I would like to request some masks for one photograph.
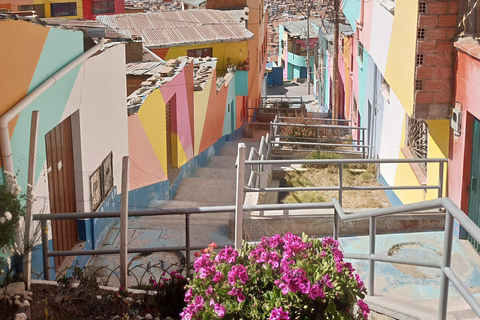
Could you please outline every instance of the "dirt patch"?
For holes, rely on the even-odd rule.
[[[288,185],[296,187],[337,187],[339,184],[339,169],[337,165],[330,165],[323,168],[308,168],[308,170],[288,171],[285,174],[285,179]],[[343,195],[342,204],[344,208],[380,208],[390,206],[389,200],[383,190],[356,190],[354,191],[343,191]],[[363,166],[353,166],[344,168],[342,181],[344,186],[381,186],[376,179],[376,171],[374,165]],[[297,203],[320,202],[325,202],[329,201],[333,198],[339,198],[339,191],[300,191],[288,193],[283,199],[281,203]]]

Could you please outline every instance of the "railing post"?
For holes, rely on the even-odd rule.
[[[362,141],[362,154],[364,160],[365,158],[365,152],[366,154],[365,149],[366,149],[365,146],[365,130],[361,130],[362,132],[361,131]]]
[[[342,205],[343,193],[343,163],[339,163],[339,201],[340,205]]]
[[[375,217],[370,217],[369,220],[369,259],[368,282],[368,292],[367,292],[369,296],[374,296],[374,290],[375,270],[375,263],[371,258],[371,256],[375,254],[375,248],[376,226],[376,222]]]
[[[454,220],[448,210],[446,210],[444,239],[443,254],[441,263],[442,271],[441,277],[440,290],[438,318],[440,320],[446,320],[448,298],[449,282],[448,278],[444,272],[444,268],[450,268],[451,264],[452,248],[453,232],[454,224]]]
[[[129,157],[125,155],[122,159],[122,179],[121,192],[122,190],[121,199],[121,209],[120,232],[120,284],[126,291],[128,288],[128,272],[127,255],[128,247],[127,249],[128,226],[128,202],[129,180]]]
[[[318,148],[318,152],[320,153],[320,149],[321,149],[319,142],[320,144],[320,127],[317,127],[317,140],[318,146],[317,144]]]
[[[336,208],[334,206],[334,217],[333,234],[333,238],[338,241],[339,235],[339,214]]]
[[[237,173],[236,200],[235,223],[235,249],[238,250],[242,248],[243,234],[243,215],[244,195],[245,163],[246,147],[244,143],[238,143],[238,150]]]
[[[191,260],[190,262],[191,257],[190,252],[190,214],[186,214],[185,216],[186,230],[186,266],[185,268],[188,274]]]
[[[439,179],[438,194],[438,198],[442,198],[443,196],[443,187],[444,169],[444,162],[440,162],[439,165]]]
[[[47,220],[43,218],[42,218],[40,222],[41,224],[41,230],[42,234],[41,238],[42,242],[42,250],[43,262],[44,276],[45,280],[50,280],[50,269],[48,253],[49,252],[48,241],[48,231]]]
[[[31,284],[31,264],[32,252],[34,244],[31,239],[31,230],[33,206],[34,199],[33,199],[32,195],[34,191],[35,181],[35,173],[37,149],[39,115],[39,111],[32,111],[29,153],[28,179],[27,196],[27,204],[25,218],[25,223],[23,247],[24,258],[23,265],[23,277],[27,290],[30,290]]]

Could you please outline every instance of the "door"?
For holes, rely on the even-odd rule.
[[[62,122],[45,135],[47,164],[50,210],[51,213],[72,213],[76,212],[76,203],[74,173],[73,152],[71,122],[71,116]],[[53,246],[55,251],[67,251],[72,249],[78,240],[77,220],[57,220],[52,222],[52,226]],[[65,257],[55,257],[55,267],[59,268]]]
[[[480,216],[479,212],[480,208],[480,153],[473,150],[480,150],[480,121],[477,119],[474,120],[473,135],[472,150],[470,179],[469,200],[468,215],[471,220],[478,226],[480,226]],[[467,237],[472,244],[476,250],[480,252],[480,244],[473,239],[469,234]]]

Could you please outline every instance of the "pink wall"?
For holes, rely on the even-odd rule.
[[[372,26],[373,18],[373,11],[374,1],[364,0],[364,15],[363,28],[361,32],[360,30],[360,41],[369,52],[370,52],[370,38]]]
[[[458,51],[457,55],[455,75],[455,100],[459,102],[462,111],[461,136],[456,136],[451,131],[450,140],[450,154],[448,166],[448,195],[463,211],[468,212],[468,191],[470,184],[470,171],[472,136],[474,118],[480,119],[480,90],[478,90],[478,83],[480,83],[480,61],[471,57],[463,52]]]

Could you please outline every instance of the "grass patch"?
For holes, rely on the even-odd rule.
[[[307,171],[289,171],[285,173],[285,178],[287,185],[295,187],[337,187],[339,184],[339,169],[338,165],[325,165],[309,165]],[[383,190],[367,191],[343,191],[343,207],[352,209],[357,208],[378,208],[390,206],[387,196]],[[344,164],[343,177],[343,186],[380,186],[376,179],[376,168],[375,164],[364,164],[355,163],[351,164]],[[287,193],[281,203],[297,203],[324,202],[329,201],[333,198],[339,198],[339,193],[336,191],[299,191]],[[340,155],[333,153],[312,152],[309,159],[341,159]]]

